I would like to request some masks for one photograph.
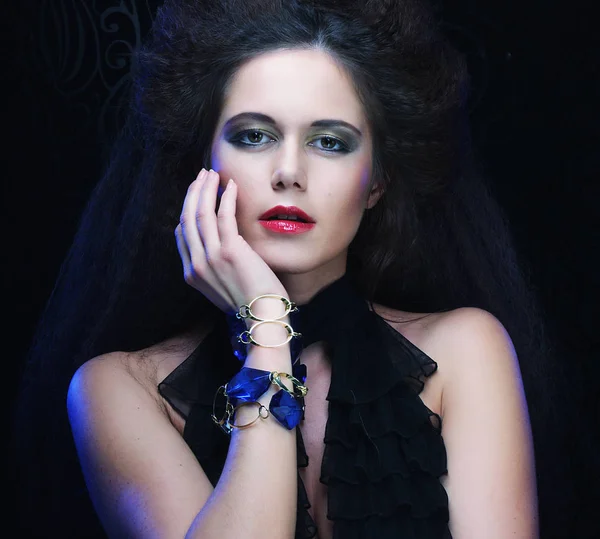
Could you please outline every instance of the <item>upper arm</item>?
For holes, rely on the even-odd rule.
[[[67,401],[69,418],[79,458],[89,492],[97,512],[110,537],[183,537],[194,519],[212,492],[212,486],[189,448],[158,403],[138,381],[109,357],[100,357],[91,360],[78,369],[70,384]]]
[[[528,413],[518,361],[511,340],[501,323],[489,313],[480,309],[466,308],[451,312],[439,330],[438,344],[443,344],[446,371],[442,397],[443,437],[448,456],[448,474],[442,479],[449,497],[451,531],[456,539],[487,538],[513,538],[532,539],[538,537],[537,502],[533,445]]]

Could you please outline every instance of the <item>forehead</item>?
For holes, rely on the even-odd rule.
[[[254,111],[264,113],[289,126],[306,123],[325,118],[337,118],[352,123],[360,129],[366,129],[366,120],[363,108],[348,73],[326,52],[313,49],[301,50],[280,50],[262,54],[246,62],[237,72],[233,78],[226,94],[222,114],[222,120],[242,112]]]

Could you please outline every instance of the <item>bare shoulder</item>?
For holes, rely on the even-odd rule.
[[[465,307],[439,314],[424,336],[425,345],[445,363],[445,371],[450,374],[463,377],[469,372],[475,372],[484,365],[488,367],[496,363],[507,363],[512,364],[517,360],[511,339],[503,324],[491,313],[483,309],[471,307]]]
[[[140,405],[150,407],[166,416],[177,429],[182,433],[184,424],[182,419],[171,407],[158,391],[158,384],[186,359],[208,333],[208,329],[200,329],[176,336],[144,349],[131,352],[116,351],[100,355],[89,360],[80,367],[72,378],[69,390],[70,399],[80,400],[78,395],[91,395],[100,400],[104,397],[114,400],[114,395],[126,391],[131,395],[138,395]]]
[[[512,345],[509,336],[501,322],[488,311],[473,307],[463,307],[448,311],[431,313],[418,313],[402,311],[375,304],[373,309],[395,329],[436,361],[440,361],[445,365],[452,357],[452,364],[458,363],[460,357],[465,357],[461,353],[477,347],[492,347]]]
[[[496,317],[486,310],[472,307],[463,307],[448,311],[432,313],[417,313],[398,310],[385,306],[374,304],[374,310],[396,330],[435,361],[438,365],[438,371],[428,381],[422,395],[424,401],[435,412],[443,416],[443,396],[445,389],[450,385],[455,385],[456,381],[477,372],[484,360],[489,368],[489,362],[514,363],[516,359],[510,338],[504,327]]]

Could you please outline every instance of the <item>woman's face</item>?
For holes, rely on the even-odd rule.
[[[325,52],[314,50],[286,50],[263,54],[244,64],[235,75],[229,88],[213,139],[211,162],[214,170],[219,172],[223,187],[230,177],[238,184],[238,196],[236,217],[240,234],[277,274],[306,274],[320,271],[332,277],[344,274],[348,247],[357,232],[364,210],[373,206],[381,194],[371,186],[372,144],[365,113],[348,76]],[[278,205],[298,207],[312,218],[314,225],[308,231],[294,234],[278,232],[259,218],[268,210]]]

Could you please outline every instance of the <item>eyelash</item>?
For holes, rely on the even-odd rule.
[[[253,143],[243,142],[240,140],[252,133],[259,133],[262,135],[273,139],[274,137],[263,131],[258,129],[247,129],[236,134],[228,140],[231,143],[239,146],[252,147],[258,147],[264,145],[263,143]],[[318,140],[326,138],[330,139],[342,148],[335,150],[323,148],[317,148],[328,153],[349,153],[350,149],[346,143],[339,139],[330,135],[322,135],[312,140]]]

